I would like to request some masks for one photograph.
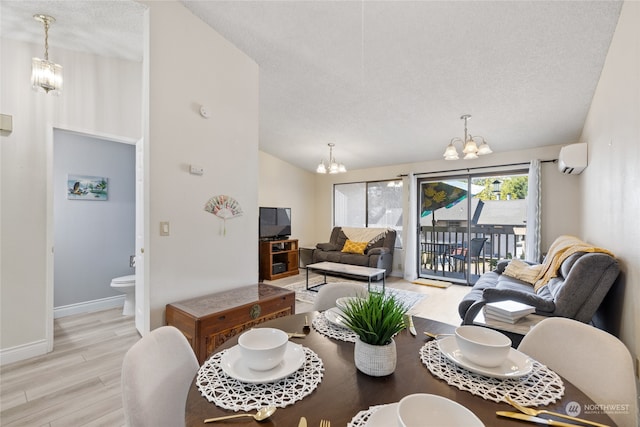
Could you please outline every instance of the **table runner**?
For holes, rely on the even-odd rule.
[[[544,406],[559,400],[564,394],[565,389],[562,379],[554,372],[544,365],[534,360],[531,373],[519,378],[510,378],[506,379],[492,378],[471,372],[455,364],[445,357],[439,349],[436,339],[425,344],[419,351],[421,360],[433,375],[462,390],[495,402],[501,402],[507,394],[515,401],[525,406]]]
[[[263,406],[274,406],[282,408],[293,404],[313,392],[321,382],[324,370],[323,362],[315,352],[306,347],[302,346],[305,354],[305,361],[302,367],[287,377],[273,382],[256,384],[242,382],[227,375],[220,366],[222,356],[229,350],[223,350],[211,356],[200,368],[197,375],[196,382],[198,389],[207,400],[222,408],[237,411],[245,411],[256,410]]]

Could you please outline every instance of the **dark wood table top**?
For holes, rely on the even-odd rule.
[[[516,411],[505,403],[496,403],[460,390],[433,376],[420,360],[419,349],[430,339],[421,332],[451,333],[455,326],[431,320],[413,317],[418,336],[414,337],[405,330],[395,337],[398,355],[396,371],[387,377],[372,377],[358,371],[354,363],[354,344],[328,338],[311,328],[307,337],[293,341],[314,350],[323,361],[325,370],[323,379],[316,390],[291,406],[279,408],[269,420],[261,422],[261,426],[296,427],[301,416],[305,416],[310,427],[318,426],[321,419],[329,419],[333,427],[345,427],[359,411],[367,410],[371,406],[396,402],[406,395],[417,393],[427,393],[439,395],[457,402],[474,412],[487,427],[536,425],[531,423],[496,416],[495,411]],[[203,423],[203,419],[237,413],[222,409],[207,401],[198,390],[194,380],[188,395],[186,406],[186,427],[213,425]],[[306,315],[310,322],[317,312],[312,312],[289,316],[266,322],[260,326],[275,327],[290,332],[302,332]],[[572,401],[583,405],[593,402],[574,386],[565,380],[565,394],[561,400],[544,408],[565,414],[565,405]],[[608,416],[601,414],[590,415],[588,419],[610,425],[614,425]],[[217,349],[219,351],[237,344],[237,336]],[[255,422],[246,418],[250,424]]]
[[[258,283],[222,292],[210,294],[168,304],[168,306],[188,314],[196,318],[203,318],[209,316],[218,316],[227,311],[237,310],[239,307],[252,305],[256,303],[272,297],[286,295],[293,292],[284,288],[262,283]]]

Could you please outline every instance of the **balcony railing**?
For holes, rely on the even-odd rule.
[[[492,270],[500,259],[524,258],[525,242],[525,227],[519,227],[496,225],[473,226],[469,234],[466,227],[440,226],[435,227],[427,226],[421,227],[420,246],[420,275],[433,277],[472,284],[476,282],[480,274]],[[477,255],[470,253],[473,246],[470,241],[476,238],[482,238],[486,239]],[[467,274],[468,267],[471,266],[471,274]],[[467,263],[470,257],[471,264]]]

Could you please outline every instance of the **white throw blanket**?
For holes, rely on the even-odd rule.
[[[349,240],[356,242],[368,242],[381,234],[386,233],[388,229],[384,228],[362,228],[342,227],[342,230],[345,234]]]

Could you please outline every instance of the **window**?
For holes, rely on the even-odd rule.
[[[401,241],[403,214],[402,198],[403,190],[401,179],[394,180],[363,182],[334,185],[334,226],[357,227],[386,228],[394,228],[397,232],[396,247],[401,246]]]

